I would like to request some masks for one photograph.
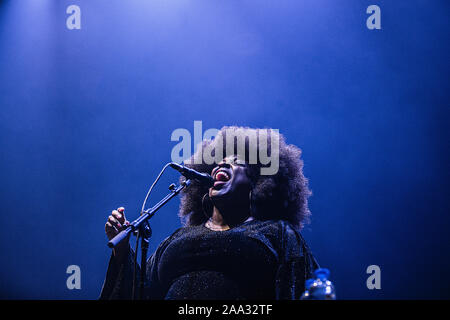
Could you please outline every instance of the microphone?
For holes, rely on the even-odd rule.
[[[213,186],[215,181],[214,180],[210,175],[205,173],[201,173],[182,165],[173,162],[168,165],[182,174],[180,175],[182,175],[188,179],[192,179],[197,181],[209,188]]]

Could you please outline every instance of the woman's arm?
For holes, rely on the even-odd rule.
[[[109,262],[105,280],[103,284],[102,290],[100,295],[100,299],[132,299],[134,267],[134,253],[129,244],[129,238],[125,239],[113,249]],[[145,286],[146,289],[144,298],[155,297],[160,297],[158,278],[156,272],[157,259],[154,257],[159,257],[161,250],[165,242],[163,242],[155,252],[153,256],[148,259]],[[109,241],[113,238],[120,232],[130,224],[125,217],[125,209],[121,207],[116,210],[113,210],[105,225],[105,232]],[[136,267],[136,286],[139,286],[140,272],[140,268],[138,264]],[[136,294],[139,294],[137,288],[136,289]]]
[[[280,253],[279,254],[279,263],[276,278],[275,288],[276,299],[283,300],[295,300],[300,298],[305,289],[305,281],[312,277],[314,270],[318,267],[316,262],[299,231],[292,227],[290,224],[283,221],[282,224]]]
[[[100,297],[101,300],[120,299],[132,299],[132,288],[134,264],[133,256],[133,252],[129,246],[127,252],[119,259],[113,252],[110,258],[106,275],[101,292]]]
[[[119,263],[113,253],[110,259],[106,276],[100,296],[101,300],[105,299],[110,300],[116,299],[125,300],[132,300],[134,265],[134,252],[130,247],[124,260],[122,260]],[[151,257],[147,260],[147,268],[145,285],[144,299],[162,299],[164,298],[158,278],[157,273],[157,263],[160,252],[160,246]],[[138,263],[136,267],[136,299],[139,299],[139,282],[141,269]]]
[[[123,299],[128,300],[132,299],[132,293],[134,266],[134,249],[133,251],[128,243],[128,249],[120,251],[120,255],[113,252],[110,259],[105,280],[100,295],[100,299]],[[159,280],[158,273],[158,267],[161,256],[167,246],[176,236],[182,228],[176,230],[173,234],[165,239],[158,247],[152,255],[147,261],[147,266],[145,285],[144,299],[161,300],[165,298],[165,290]],[[136,270],[136,298],[139,298],[139,283],[141,267],[137,263]]]

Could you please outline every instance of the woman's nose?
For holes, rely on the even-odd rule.
[[[227,160],[225,159],[221,161],[218,165],[218,167],[225,167],[229,168],[231,165],[231,163],[227,162]]]

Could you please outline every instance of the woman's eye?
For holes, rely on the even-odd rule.
[[[245,166],[248,164],[243,160],[241,160],[236,158],[233,164],[240,166]]]

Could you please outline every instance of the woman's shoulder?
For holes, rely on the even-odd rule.
[[[186,227],[182,226],[184,227],[180,227],[177,229],[171,234],[162,240],[157,247],[152,255],[149,259],[154,259],[158,260],[159,258],[168,246],[175,240],[182,236],[185,231],[186,233]]]
[[[166,246],[171,242],[179,238],[187,236],[195,237],[197,235],[204,233],[204,227],[201,226],[203,225],[185,225],[187,226],[182,226],[173,231],[171,235],[167,236],[160,244],[160,248]]]
[[[254,227],[263,230],[277,231],[281,236],[295,237],[299,237],[303,239],[301,236],[300,229],[296,227],[290,222],[286,220],[276,219],[278,220],[258,220],[254,219],[251,223]]]
[[[192,232],[193,229],[197,227],[195,226],[184,226],[177,228],[173,233],[164,239],[161,244],[164,244],[170,242],[175,239],[187,233],[188,232]]]
[[[270,239],[274,247],[288,255],[301,256],[310,254],[310,250],[306,242],[301,233],[300,229],[294,226],[293,224],[286,220],[268,220],[264,221],[254,221],[254,227],[258,228],[260,232]]]

